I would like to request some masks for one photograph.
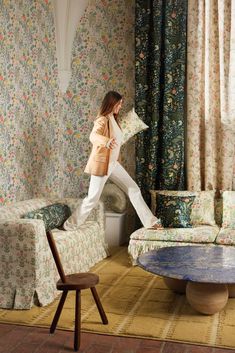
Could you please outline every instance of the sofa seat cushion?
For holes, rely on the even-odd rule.
[[[132,265],[136,265],[138,256],[149,251],[158,249],[163,247],[176,246],[199,246],[202,244],[198,243],[182,242],[170,241],[140,240],[131,239],[128,246],[128,254],[130,255],[130,259],[132,263]],[[204,247],[205,246],[211,247],[212,246],[216,246],[215,244],[209,243],[205,243]]]
[[[219,232],[219,227],[217,226],[199,225],[192,228],[168,228],[160,229],[156,230],[152,229],[141,228],[132,233],[130,239],[141,240],[159,241],[180,242],[204,243],[210,243],[214,242]]]
[[[216,239],[216,244],[231,245],[235,245],[235,229],[231,228],[221,228],[218,235]]]

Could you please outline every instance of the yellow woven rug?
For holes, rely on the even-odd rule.
[[[82,331],[124,336],[138,337],[200,344],[221,347],[235,348],[235,299],[229,299],[227,306],[223,311],[212,316],[205,316],[197,313],[189,306],[184,295],[176,294],[166,288],[161,278],[153,275],[137,267],[130,266],[126,248],[118,248],[113,255],[96,265],[92,271],[100,275],[100,284],[96,287],[109,320],[109,325],[102,324],[91,294],[90,290],[82,290]],[[17,310],[0,310],[0,322],[32,326],[49,327],[56,309],[58,300],[45,307],[35,307],[30,310],[21,311]],[[74,294],[70,292],[65,304],[58,326],[59,329],[73,330],[74,324]]]

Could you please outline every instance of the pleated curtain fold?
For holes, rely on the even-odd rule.
[[[187,56],[187,172],[187,187],[191,190],[232,190],[233,171],[235,162],[234,158],[235,138],[235,57],[235,0],[188,0]]]
[[[149,189],[162,189],[179,190],[185,188],[184,164],[185,160],[184,148],[185,134],[185,106],[186,56],[186,37],[187,1],[177,0],[136,0],[135,32],[136,44],[135,48],[136,68],[135,79],[136,83],[135,106],[137,112],[144,122],[149,125],[149,129],[137,136],[136,143],[136,178],[139,185],[147,202],[150,198]]]

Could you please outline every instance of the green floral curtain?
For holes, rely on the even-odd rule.
[[[136,19],[135,25],[136,47],[136,85],[135,108],[137,113],[145,123],[149,125],[149,129],[137,136],[136,145],[136,173],[137,181],[147,202],[150,200],[149,189],[158,189],[179,190],[185,188],[184,163],[184,148],[185,126],[184,115],[186,64],[186,38],[187,0],[136,0]]]

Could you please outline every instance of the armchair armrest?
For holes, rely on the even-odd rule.
[[[28,309],[32,306],[35,293],[41,279],[46,277],[48,282],[54,283],[53,272],[54,274],[54,266],[47,243],[44,224],[42,220],[19,219],[14,220],[0,221],[0,307],[5,308]]]

